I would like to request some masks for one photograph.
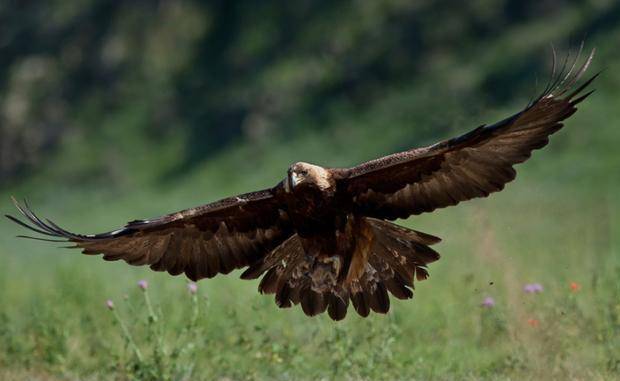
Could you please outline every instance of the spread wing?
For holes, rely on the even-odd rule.
[[[522,111],[493,125],[479,127],[459,137],[440,142],[431,146],[405,151],[364,163],[356,167],[339,170],[342,178],[338,186],[354,201],[354,208],[359,212],[372,217],[389,219],[404,218],[452,205],[477,197],[485,197],[494,192],[499,191],[517,175],[513,166],[528,159],[532,151],[547,146],[549,136],[563,127],[562,121],[576,112],[576,105],[585,99],[592,91],[582,94],[598,73],[581,85],[576,85],[593,58],[594,50],[583,64],[577,68],[577,59],[570,65],[565,64],[556,77],[555,58],[552,79],[546,90]]]
[[[105,260],[123,260],[132,265],[150,265],[151,269],[158,271],[167,271],[173,275],[184,273],[192,280],[212,277],[219,273],[227,274],[234,269],[245,267],[261,258],[291,235],[291,230],[286,213],[282,209],[275,193],[281,186],[275,188],[241,195],[224,199],[213,203],[148,220],[139,220],[130,222],[123,228],[106,233],[91,235],[84,235],[72,233],[61,228],[51,221],[41,219],[33,213],[27,203],[21,205],[13,200],[20,213],[30,221],[30,225],[12,216],[6,216],[11,220],[44,236],[60,238],[52,241],[69,242],[75,243],[74,248],[80,248],[86,254],[102,254]],[[47,240],[42,238],[26,237]]]

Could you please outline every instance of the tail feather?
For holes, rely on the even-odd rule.
[[[428,271],[423,267],[417,267],[416,270],[416,280],[420,281],[428,279],[429,275]]]
[[[426,265],[439,259],[439,254],[428,246],[441,241],[437,237],[405,228],[385,221],[367,218],[363,220],[366,231],[353,236],[365,251],[356,250],[348,266],[342,264],[347,262],[339,256],[314,255],[304,252],[302,239],[295,234],[262,260],[252,265],[242,274],[242,278],[249,279],[257,278],[264,274],[259,286],[259,292],[267,294],[275,294],[276,303],[279,307],[284,308],[299,304],[306,315],[313,316],[327,311],[332,320],[340,320],[345,317],[350,303],[360,316],[365,317],[372,311],[379,313],[388,313],[390,306],[389,293],[400,300],[413,298],[414,279],[419,281],[429,278]]]
[[[372,226],[375,231],[381,231],[387,234],[391,234],[397,237],[427,246],[430,246],[441,242],[441,238],[411,229],[387,221],[371,218],[365,218]]]
[[[349,303],[349,296],[344,297],[344,298],[335,293],[330,293],[328,297],[328,313],[330,317],[334,320],[338,321],[343,319],[346,315]]]
[[[327,300],[326,300],[329,295],[328,293],[320,293],[315,291],[310,288],[306,288],[301,291],[300,296],[301,305],[303,310],[306,315],[310,316],[314,316],[318,314],[322,313],[326,310],[327,306]]]
[[[294,303],[295,297],[295,290],[298,290],[300,286],[298,282],[290,282],[294,279],[293,276],[294,272],[299,266],[299,264],[302,260],[299,255],[292,255],[288,258],[291,259],[288,263],[284,261],[278,265],[279,271],[276,272],[280,274],[279,275],[276,285],[276,302],[280,307],[285,308],[291,307]]]
[[[369,302],[369,292],[365,290],[361,290],[363,291],[355,292],[351,293],[351,301],[356,311],[359,315],[363,317],[367,317],[370,313]]]
[[[277,268],[275,267],[268,270],[261,280],[259,284],[259,292],[266,294],[274,294],[277,290],[277,283],[279,276],[277,272]]]
[[[377,282],[374,288],[373,293],[372,291],[369,298],[370,304],[370,308],[374,311],[378,313],[388,313],[390,306],[390,302],[388,294],[387,289],[383,282]]]
[[[290,286],[288,284],[284,283],[283,284],[279,286],[276,292],[275,300],[278,307],[283,308],[288,308],[292,306],[290,298],[291,290]]]
[[[415,265],[400,253],[382,244],[376,243],[372,250],[372,254],[369,258],[369,263],[382,274],[384,279],[393,278],[397,273],[400,280],[403,280],[405,285],[409,287],[413,287],[413,280],[415,273]]]
[[[399,299],[409,299],[413,297],[413,293],[411,289],[406,286],[402,280],[395,276],[395,277],[385,280],[385,284],[390,293]]]
[[[241,278],[244,279],[255,279],[257,278],[266,271],[279,266],[283,260],[286,265],[286,262],[291,255],[297,255],[303,251],[298,236],[293,235],[263,258],[257,262],[251,265],[242,273]]]

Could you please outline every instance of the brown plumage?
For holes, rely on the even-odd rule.
[[[43,221],[33,213],[27,204],[14,203],[31,225],[7,215],[11,220],[42,235],[72,242],[86,254],[102,254],[105,260],[124,260],[131,265],[148,265],[155,271],[167,271],[173,275],[184,273],[192,280],[212,277],[219,273],[227,274],[235,269],[246,268],[240,276],[244,279],[262,278],[258,286],[261,293],[274,294],[277,305],[282,308],[300,304],[305,314],[311,316],[326,312],[335,320],[343,319],[350,304],[364,318],[372,311],[385,314],[390,308],[389,293],[402,300],[413,297],[414,279],[420,281],[428,278],[427,265],[439,259],[439,254],[430,248],[439,238],[394,224],[388,221],[423,213],[502,190],[516,175],[513,166],[528,159],[532,151],[548,144],[548,137],[562,127],[562,121],[576,112],[576,106],[592,92],[583,93],[596,75],[580,85],[576,85],[592,60],[593,51],[581,66],[577,67],[577,58],[570,68],[565,64],[559,75],[554,74],[546,90],[522,111],[493,125],[479,127],[459,137],[428,146],[391,155],[350,168],[326,168],[305,163],[297,163],[291,166],[285,179],[272,188],[238,196],[150,220],[132,221],[123,228],[103,234],[83,235],[68,232],[47,219]]]

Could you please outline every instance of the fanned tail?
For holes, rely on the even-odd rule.
[[[414,278],[419,281],[429,278],[426,265],[439,259],[439,254],[428,246],[441,242],[439,238],[413,230],[382,220],[367,218],[366,220],[372,231],[372,242],[363,273],[350,286],[351,300],[356,311],[362,316],[367,316],[371,310],[380,313],[387,313],[390,306],[389,302],[388,291],[395,297],[399,299],[408,299],[413,297]]]
[[[302,238],[296,235],[292,236],[263,259],[249,267],[241,276],[245,279],[255,279],[263,275],[259,288],[260,293],[275,294],[276,304],[283,309],[300,303],[305,315],[313,316],[327,311],[332,320],[340,320],[345,317],[350,302],[359,315],[366,317],[372,311],[379,313],[387,313],[390,307],[389,293],[399,299],[408,299],[413,296],[414,280],[425,280],[428,276],[426,265],[439,259],[439,254],[428,246],[440,242],[439,238],[399,226],[389,222],[370,218],[363,218],[348,238],[356,240],[350,263],[346,264],[344,258],[339,255],[314,255],[305,251]]]

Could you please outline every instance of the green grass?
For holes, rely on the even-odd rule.
[[[306,318],[298,308],[279,311],[270,297],[257,295],[256,283],[237,280],[235,275],[199,282],[200,316],[191,336],[193,350],[173,365],[193,369],[192,379],[395,379],[611,379],[619,376],[620,302],[617,216],[608,215],[608,205],[590,201],[573,202],[572,206],[560,201],[576,197],[573,191],[531,187],[522,182],[493,199],[426,217],[413,226],[444,236],[443,259],[431,268],[432,278],[419,284],[413,301],[394,301],[391,314],[361,319],[353,313],[342,323],[334,323],[326,317]],[[117,264],[102,263],[94,259],[22,242],[7,250],[1,275],[0,357],[6,377],[12,374],[19,380],[21,371],[53,379],[112,378],[127,374],[144,375],[156,368],[153,350],[161,347],[144,332],[148,314],[135,283],[139,278],[149,279],[154,306],[163,311],[163,341],[169,350],[192,316],[191,296],[186,291],[185,280]],[[103,304],[108,297],[114,300],[121,317],[135,334],[147,360],[136,366],[132,350],[125,345],[120,330]],[[526,295],[521,290],[524,283],[539,281],[546,287],[542,294]],[[493,310],[480,307],[481,299],[489,294],[498,302]],[[583,286],[579,292],[571,292],[569,284],[574,281]],[[539,327],[529,326],[528,319],[540,320]]]
[[[239,272],[199,282],[199,294],[195,301],[187,292],[185,279],[81,255],[76,251],[57,249],[51,244],[13,239],[20,230],[8,222],[0,222],[0,380],[190,379],[195,380],[367,380],[376,379],[431,380],[515,380],[570,379],[607,380],[620,378],[620,156],[617,151],[620,117],[617,106],[618,58],[609,45],[607,53],[609,68],[596,86],[600,89],[544,151],[537,152],[531,161],[519,167],[519,178],[499,195],[403,221],[405,225],[442,237],[440,261],[430,266],[431,279],[418,283],[413,301],[393,301],[390,314],[361,319],[351,310],[344,322],[334,323],[326,316],[307,318],[299,308],[279,310],[271,298],[257,294],[257,281],[238,280]],[[187,174],[163,183],[146,171],[113,183],[82,186],[79,176],[73,177],[67,156],[40,171],[38,175],[0,194],[0,211],[14,211],[7,195],[28,195],[37,211],[80,233],[112,229],[129,220],[166,213],[233,194],[273,185],[282,177],[288,164],[296,159],[342,166],[386,153],[411,140],[406,129],[380,129],[392,117],[403,123],[414,115],[361,116],[342,119],[337,129],[308,133],[291,140],[271,142],[267,147],[251,147],[241,144]],[[114,315],[105,306],[106,299],[113,299],[120,318],[143,355],[138,359]],[[156,321],[152,317],[135,282],[147,278]],[[461,131],[479,124],[478,115],[466,115],[454,129]],[[545,292],[533,295],[522,292],[524,283],[541,282]],[[490,309],[479,306],[486,295],[495,298],[496,306]],[[415,102],[416,94],[398,93],[392,96]],[[521,105],[492,111],[493,116],[506,114]],[[174,146],[162,154],[165,159],[174,155]],[[571,281],[582,286],[578,292],[571,291]],[[190,324],[196,307],[198,312],[196,324]]]
[[[362,319],[350,311],[346,320],[336,324],[325,316],[306,318],[299,308],[279,311],[271,298],[257,294],[257,282],[238,280],[238,272],[199,283],[199,317],[187,338],[191,348],[170,363],[161,363],[155,349],[173,352],[176,340],[190,320],[194,308],[184,280],[119,263],[109,263],[41,243],[11,239],[18,230],[7,223],[2,223],[0,285],[0,379],[157,379],[168,373],[174,380],[191,370],[191,379],[292,379],[515,379],[612,379],[620,377],[620,284],[618,180],[601,161],[588,166],[592,152],[568,141],[580,122],[595,116],[595,101],[553,142],[555,148],[537,153],[532,163],[521,166],[519,180],[498,195],[403,222],[407,225],[445,238],[438,248],[443,258],[431,266],[431,279],[418,283],[414,300],[394,301],[390,314]],[[253,184],[274,182],[248,168],[232,175],[227,167],[247,154],[243,146],[161,191],[141,190],[132,194],[110,194],[95,190],[76,192],[61,188],[35,192],[35,206],[44,215],[54,216],[72,228],[87,232],[111,228],[134,217],[155,215],[228,194],[253,189]],[[138,361],[104,302],[109,298],[115,301],[117,310],[143,352],[144,360]],[[136,284],[138,279],[148,279],[154,308],[163,315],[154,328],[148,322],[149,315]],[[527,282],[541,282],[545,288],[542,294],[528,295],[521,290]],[[492,310],[479,306],[485,296],[492,296],[497,304]],[[1,210],[12,210],[7,197],[2,196]],[[579,292],[571,292],[570,282],[581,284]],[[541,322],[536,327],[527,323],[530,318]]]

